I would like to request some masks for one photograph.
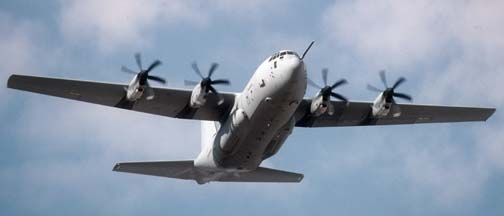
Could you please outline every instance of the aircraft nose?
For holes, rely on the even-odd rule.
[[[305,68],[304,63],[301,59],[297,58],[292,58],[288,60],[287,65],[287,69],[284,74],[284,75],[289,82],[296,81],[300,80],[301,78],[305,77]]]
[[[289,65],[290,69],[294,72],[298,71],[303,65],[303,61],[301,59],[297,58],[291,58],[289,61]]]

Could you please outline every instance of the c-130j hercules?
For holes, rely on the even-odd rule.
[[[295,127],[334,127],[407,124],[475,121],[486,121],[496,109],[488,108],[436,106],[395,103],[395,97],[411,101],[410,95],[396,92],[396,88],[406,80],[401,77],[392,86],[388,86],[384,71],[379,73],[385,89],[381,89],[368,85],[369,89],[380,93],[373,102],[358,102],[350,101],[333,90],[346,83],[345,78],[328,85],[327,78],[327,70],[322,71],[323,86],[319,85],[307,78],[307,73],[304,58],[313,42],[300,57],[295,51],[286,50],[280,51],[265,59],[259,66],[241,93],[223,93],[216,90],[213,85],[229,84],[229,80],[211,78],[218,65],[213,63],[207,76],[203,76],[196,64],[191,65],[202,81],[186,81],[186,85],[194,85],[193,90],[151,87],[148,80],[165,83],[165,79],[149,74],[153,69],[162,63],[157,59],[147,69],[143,69],[139,53],[135,55],[139,69],[138,73],[123,66],[122,71],[134,74],[133,80],[128,84],[120,84],[20,75],[11,75],[8,81],[8,88],[16,89],[152,114],[176,118],[202,120],[201,151],[196,160],[117,163],[113,169],[115,171],[193,180],[200,184],[216,181],[227,182],[299,182],[304,178],[301,174],[260,167],[262,161],[276,154]],[[303,98],[308,84],[320,89],[314,98]]]

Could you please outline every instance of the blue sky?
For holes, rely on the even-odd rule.
[[[199,122],[172,119],[26,93],[7,89],[0,91],[0,115],[4,123],[0,127],[0,215],[164,215],[168,214],[185,215],[206,214],[279,215],[335,214],[342,215],[502,215],[504,211],[504,141],[501,108],[504,104],[503,88],[504,74],[504,18],[502,1],[424,1],[410,2],[395,0],[371,1],[242,1],[220,0],[212,1],[154,0],[24,1],[0,1],[0,81],[5,83],[10,74],[15,73],[128,83],[131,77],[119,71],[121,65],[134,67],[133,52],[142,51],[146,63],[158,58],[164,63],[155,73],[169,79],[169,87],[183,87],[183,80],[196,78],[189,66],[196,59],[204,69],[213,61],[221,63],[216,76],[230,78],[233,84],[222,91],[240,91],[261,61],[281,48],[302,52],[311,40],[317,41],[306,59],[309,77],[320,81],[320,69],[330,68],[330,79],[348,78],[350,84],[341,88],[339,92],[354,100],[373,100],[376,94],[365,89],[366,83],[379,84],[378,71],[385,68],[391,81],[402,75],[409,79],[400,90],[414,95],[415,103],[497,107],[497,113],[486,123],[475,123],[346,128],[296,129],[276,156],[262,163],[266,166],[304,173],[306,178],[299,184],[232,184],[214,183],[200,186],[192,182],[111,172],[115,162],[123,161],[192,159],[198,155],[199,147]],[[315,89],[308,89],[307,96],[315,94]]]

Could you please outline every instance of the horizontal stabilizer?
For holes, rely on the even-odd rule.
[[[214,170],[211,171],[194,167],[193,161],[162,161],[158,162],[137,162],[119,163],[114,166],[113,171],[124,172],[173,178],[190,180],[194,180],[200,184],[202,184],[213,181],[228,182],[299,182],[303,179],[303,175],[301,174],[260,167],[252,171],[242,171]]]

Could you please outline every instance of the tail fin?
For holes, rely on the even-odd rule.
[[[195,168],[192,161],[161,161],[159,162],[139,162],[119,163],[114,166],[113,171],[124,172],[173,178],[191,180],[195,180],[199,185],[213,181],[228,182],[299,182],[303,179],[303,175],[301,174],[260,167],[253,171],[235,171],[219,170],[211,171]]]

